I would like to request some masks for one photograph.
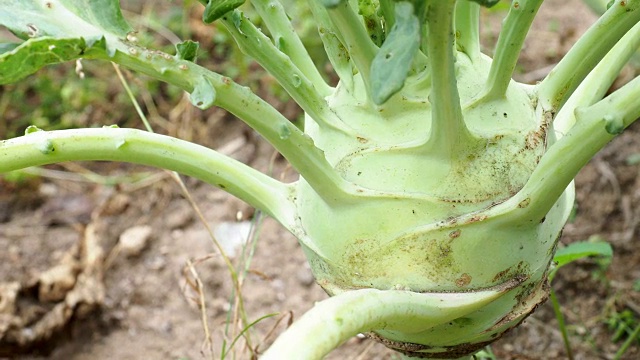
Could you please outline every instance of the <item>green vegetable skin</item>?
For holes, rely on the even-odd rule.
[[[216,152],[172,138],[130,129],[113,128],[34,132],[0,143],[0,171],[70,160],[119,160],[164,167],[200,178],[233,194],[273,216],[299,239],[318,282],[333,297],[309,312],[274,344],[264,358],[319,358],[353,334],[365,332],[409,357],[456,358],[475,352],[518,324],[548,296],[547,280],[557,240],[574,202],[573,177],[599,149],[640,116],[640,79],[636,79],[604,99],[605,92],[640,41],[640,0],[616,1],[545,80],[532,87],[510,80],[525,36],[542,0],[514,1],[505,20],[493,60],[479,52],[479,5],[493,5],[497,1],[436,0],[397,2],[388,0],[349,2],[336,0],[308,1],[328,55],[341,81],[334,89],[326,84],[297,38],[279,2],[251,0],[273,38],[268,38],[237,9],[243,1],[206,1],[205,21],[218,21],[229,29],[241,48],[270,72],[306,112],[304,133],[246,88],[194,64],[195,43],[180,44],[177,57],[142,48],[126,39],[130,29],[121,17],[116,1],[94,1],[89,9],[83,1],[28,1],[0,0],[0,22],[25,39],[21,46],[0,46],[0,83],[15,81],[48,64],[78,58],[110,60],[190,91],[194,105],[204,108],[213,105],[227,109],[258,131],[279,150],[302,175],[299,181],[285,185]],[[327,331],[318,337],[318,327]]]

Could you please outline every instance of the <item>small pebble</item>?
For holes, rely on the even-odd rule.
[[[138,256],[146,246],[151,236],[152,230],[151,226],[145,225],[132,227],[126,230],[120,235],[119,241],[120,251],[124,254],[128,256]]]
[[[167,227],[173,230],[174,229],[182,228],[192,221],[193,217],[192,211],[188,209],[182,208],[181,210],[172,212],[166,219],[166,223]]]

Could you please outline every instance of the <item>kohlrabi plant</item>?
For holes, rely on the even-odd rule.
[[[305,112],[304,124],[297,126],[244,86],[194,63],[198,44],[187,41],[178,45],[175,56],[141,46],[120,11],[117,0],[0,0],[0,23],[24,41],[0,46],[0,83],[15,82],[50,64],[79,59],[110,61],[186,90],[197,108],[218,106],[238,117],[269,141],[300,174],[299,180],[286,184],[207,148],[174,138],[138,130],[111,127],[53,131],[30,128],[25,135],[0,142],[0,172],[72,160],[106,160],[130,162],[174,170],[217,186],[272,216],[299,239],[319,285],[332,297],[318,304],[281,336],[264,355],[264,359],[318,359],[351,336],[362,332],[409,358],[465,358],[522,322],[549,294],[548,278],[557,241],[574,203],[573,178],[595,153],[640,116],[640,77],[606,96],[621,67],[640,45],[640,0],[616,0],[543,81],[531,86],[511,80],[526,34],[543,0],[512,0],[491,59],[479,50],[479,8],[495,4],[498,0],[310,0],[306,2],[340,83],[329,85],[306,51],[280,1],[269,0],[203,0],[205,23],[217,22],[227,28],[242,51],[254,59],[276,79]],[[258,28],[239,6],[253,6],[265,29]]]

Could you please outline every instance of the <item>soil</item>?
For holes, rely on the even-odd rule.
[[[0,335],[14,336],[16,347],[0,348],[0,357],[28,359],[189,359],[220,358],[223,338],[229,343],[234,329],[224,326],[235,298],[231,277],[205,226],[169,173],[141,167],[105,163],[52,166],[47,170],[64,170],[79,179],[89,170],[98,173],[102,179],[119,179],[119,186],[57,179],[52,172],[41,178],[32,178],[20,184],[0,180],[0,262]],[[614,339],[608,324],[625,317],[633,328],[640,320],[640,252],[634,251],[640,217],[640,166],[633,161],[640,152],[640,123],[619,136],[576,177],[577,207],[575,219],[567,225],[560,243],[600,238],[610,242],[615,254],[610,266],[588,259],[562,269],[552,285],[566,318],[574,359],[611,359],[626,338]],[[221,240],[231,243],[251,227],[251,242],[242,249],[229,244],[224,246],[237,252],[232,259],[236,265],[251,252],[252,259],[243,278],[242,297],[249,322],[274,313],[256,325],[251,338],[253,347],[263,351],[278,333],[326,294],[316,285],[297,241],[274,221],[259,214],[245,204],[208,185],[183,178],[205,221]],[[580,1],[548,0],[543,4],[524,52],[516,78],[530,82],[539,80],[596,18]],[[209,113],[199,126],[207,126],[206,134],[215,134],[195,139],[264,171],[291,180],[296,176],[263,140],[249,132],[245,126],[219,112]],[[520,326],[491,346],[498,359],[564,359],[568,357],[552,307],[548,301]],[[393,353],[380,344],[356,336],[327,359],[394,359]],[[489,39],[498,25],[495,13],[483,17],[484,31]],[[243,359],[252,357],[241,340],[233,349],[234,358]],[[640,359],[640,347],[635,340],[622,359]],[[129,241],[121,239],[122,233],[130,234]],[[132,174],[138,174],[144,179],[136,182]]]

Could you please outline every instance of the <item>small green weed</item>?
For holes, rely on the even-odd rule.
[[[621,359],[631,345],[635,343],[640,345],[640,320],[637,314],[629,309],[618,311],[613,306],[605,320],[605,322],[608,328],[612,333],[611,340],[614,343],[618,343],[624,341],[616,353],[613,359]]]
[[[599,237],[592,236],[586,241],[572,243],[563,248],[559,249],[556,253],[553,260],[556,265],[551,271],[549,275],[549,281],[552,281],[560,268],[575,261],[590,257],[594,257],[596,262],[600,261],[603,266],[608,266],[613,255],[613,252],[610,244]],[[566,324],[565,318],[555,292],[552,288],[550,294],[550,298],[553,308],[563,340],[568,359],[573,359],[573,355]]]

